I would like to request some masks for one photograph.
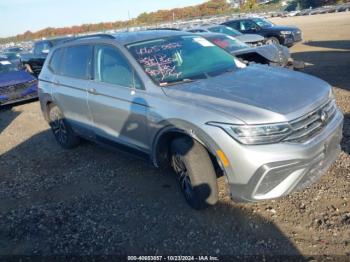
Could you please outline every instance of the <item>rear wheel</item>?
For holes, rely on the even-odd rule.
[[[178,177],[181,189],[188,204],[195,209],[203,209],[210,206],[215,205],[218,200],[218,191],[216,175],[214,168],[207,150],[200,144],[194,140],[188,137],[182,137],[174,140],[171,145],[171,164]]]
[[[78,136],[76,135],[71,127],[63,115],[59,108],[55,105],[51,105],[49,108],[49,117],[50,125],[56,140],[62,147],[66,149],[70,149],[75,147],[79,144],[80,140]]]

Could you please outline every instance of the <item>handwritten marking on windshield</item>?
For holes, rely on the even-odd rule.
[[[167,78],[179,78],[182,72],[177,72],[175,64],[178,61],[173,57],[174,53],[170,51],[181,47],[182,45],[177,42],[173,42],[165,44],[143,47],[135,51],[139,56],[138,62],[145,68],[145,70],[150,76],[160,78],[161,82],[162,81]]]

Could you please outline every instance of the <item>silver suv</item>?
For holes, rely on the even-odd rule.
[[[225,175],[233,200],[254,201],[277,198],[309,185],[321,176],[339,156],[342,131],[343,116],[337,107],[329,84],[315,77],[281,68],[276,68],[260,65],[245,66],[225,51],[200,36],[184,32],[168,31],[146,31],[111,35],[96,35],[68,41],[54,48],[46,60],[39,78],[39,94],[42,111],[51,128],[58,143],[65,148],[72,148],[78,145],[81,137],[131,151],[150,160],[155,166],[167,170],[171,167],[179,179],[181,189],[188,203],[194,208],[199,209],[214,205],[218,199],[217,177]]]

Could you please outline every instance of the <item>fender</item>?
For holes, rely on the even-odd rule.
[[[221,162],[216,153],[219,148],[215,141],[200,128],[186,121],[175,119],[165,120],[159,124],[163,124],[163,128],[156,133],[153,140],[152,144],[151,159],[153,164],[157,167],[159,167],[158,150],[159,143],[164,136],[171,133],[181,133],[185,135],[189,136],[204,146],[216,159],[220,167],[223,171],[225,170]]]

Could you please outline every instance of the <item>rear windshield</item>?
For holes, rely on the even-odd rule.
[[[238,36],[242,35],[243,34],[238,31],[232,28],[225,26],[217,26],[209,28],[209,31],[217,33],[221,33],[235,37]]]
[[[176,82],[187,80],[195,80],[220,74],[236,68],[234,57],[222,49],[203,38],[198,36],[176,36],[135,43],[127,46],[130,52],[142,67],[147,74],[158,84],[162,86]]]

